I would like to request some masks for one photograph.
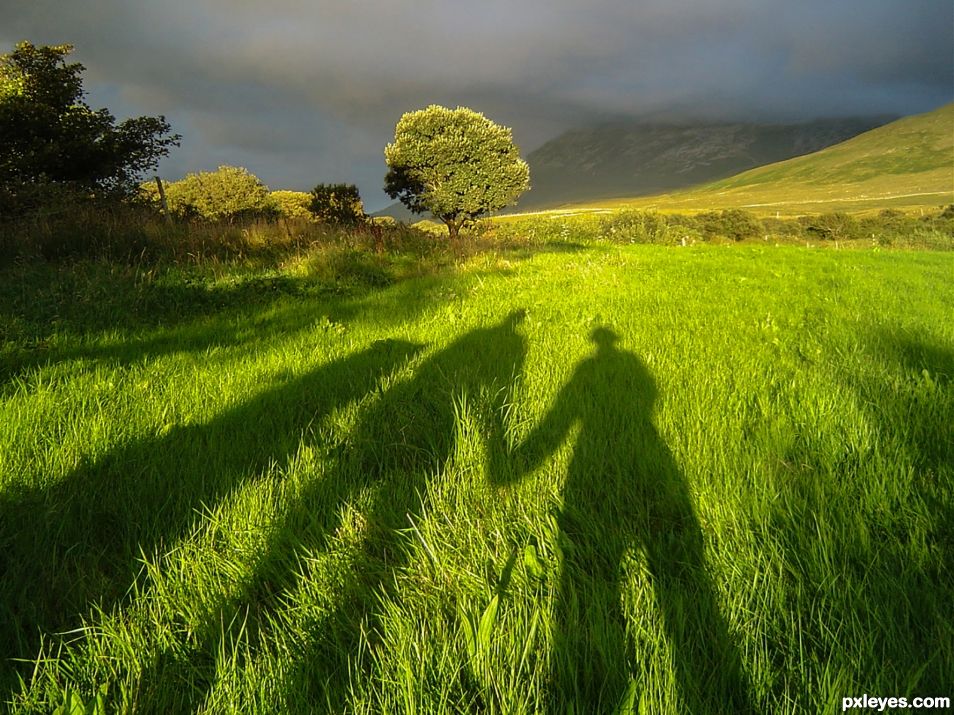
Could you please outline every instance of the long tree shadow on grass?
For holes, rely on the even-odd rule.
[[[332,293],[301,278],[250,279],[229,287],[213,287],[184,280],[182,285],[137,287],[128,279],[104,286],[107,295],[100,304],[71,301],[74,285],[51,289],[52,295],[32,296],[27,285],[0,298],[0,397],[39,376],[42,370],[70,363],[69,376],[96,366],[123,367],[171,355],[203,352],[217,349],[256,348],[275,335],[287,340],[306,330],[339,329],[358,319],[387,326],[414,317],[432,302],[448,277],[432,276],[383,288],[353,288],[345,294]],[[3,329],[6,322],[19,327],[4,336]]]
[[[581,362],[543,420],[506,460],[499,458],[491,476],[497,484],[513,482],[538,466],[561,445],[575,424],[580,428],[568,472],[559,524],[563,561],[555,620],[554,650],[551,655],[550,712],[607,712],[624,703],[626,693],[639,700],[633,657],[621,605],[621,564],[625,552],[634,545],[641,545],[646,557],[683,704],[670,703],[668,711],[695,713],[749,712],[748,694],[740,659],[719,608],[717,596],[706,569],[702,534],[684,478],[651,421],[657,390],[653,379],[639,357],[615,348],[615,333],[606,327],[594,329],[595,354]]]
[[[136,270],[118,265],[94,264],[64,268],[45,265],[27,266],[21,271],[0,271],[0,397],[41,369],[78,360],[86,365],[127,365],[166,355],[240,346],[277,334],[290,335],[312,326],[322,316],[337,324],[377,314],[380,323],[409,319],[439,300],[446,284],[454,282],[455,268],[450,265],[423,266],[421,275],[390,275],[402,265],[401,259],[379,257],[354,250],[323,266],[322,276],[244,275],[237,269],[236,281],[214,281],[209,275],[190,276],[187,271],[143,279]],[[492,255],[499,253],[511,261],[526,260],[540,253],[578,251],[584,247],[573,243],[538,246],[496,246]],[[484,276],[507,272],[499,266],[468,273]],[[273,311],[282,301],[290,306]]]
[[[879,379],[868,377],[855,385],[881,440],[895,445],[906,454],[908,463],[914,468],[916,495],[923,503],[930,520],[929,539],[943,559],[936,577],[948,573],[945,583],[949,597],[954,595],[954,531],[954,345],[924,336],[916,338],[882,331],[869,337],[869,352],[880,366],[894,372],[894,379]],[[954,653],[954,621],[945,624],[948,652]],[[947,663],[945,683],[954,682],[954,659]]]
[[[846,445],[835,459],[828,448],[808,441],[795,445],[780,463],[775,479],[778,493],[767,536],[781,546],[793,595],[792,621],[797,622],[801,657],[838,673],[843,682],[857,682],[870,692],[888,692],[909,697],[946,692],[954,680],[954,620],[951,616],[954,586],[954,348],[938,338],[884,330],[867,336],[863,360],[843,366],[841,379],[862,408],[867,430],[861,447]],[[819,692],[801,693],[803,707],[817,707]]]
[[[400,341],[381,341],[360,352],[327,364],[281,384],[201,425],[175,427],[165,435],[124,445],[90,464],[83,464],[50,487],[0,492],[0,644],[4,644],[0,657],[0,684],[14,673],[10,658],[36,658],[40,635],[55,639],[54,633],[74,628],[94,603],[107,608],[121,602],[140,571],[139,558],[169,548],[198,525],[201,508],[212,508],[249,480],[259,479],[272,463],[284,464],[299,448],[302,440],[313,440],[312,430],[334,409],[361,398],[375,388],[381,377],[406,362],[419,347]]]
[[[348,683],[362,639],[374,641],[380,635],[376,620],[376,605],[391,592],[395,574],[409,563],[408,545],[401,534],[420,519],[431,480],[438,479],[453,454],[457,440],[460,406],[466,403],[479,418],[483,438],[490,441],[503,440],[502,412],[515,378],[521,373],[526,351],[525,340],[516,330],[524,315],[518,310],[492,327],[472,330],[423,362],[409,380],[393,386],[366,410],[349,436],[331,470],[304,492],[281,526],[265,558],[256,584],[249,586],[249,603],[266,597],[272,608],[281,608],[286,599],[279,593],[263,597],[262,584],[280,585],[285,594],[294,587],[301,550],[325,550],[340,527],[346,503],[359,511],[364,525],[359,556],[355,557],[351,579],[333,592],[336,600],[331,612],[305,626],[310,645],[291,669],[284,685],[289,712],[307,703],[336,712],[346,711]]]

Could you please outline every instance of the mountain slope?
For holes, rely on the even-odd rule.
[[[600,207],[624,206],[651,207],[674,210],[737,207],[769,209],[775,207],[790,211],[861,210],[868,208],[934,206],[954,202],[954,104],[948,104],[934,111],[901,119],[817,152],[764,166],[692,189],[676,193],[599,202]]]
[[[830,146],[885,123],[889,117],[822,120],[797,124],[707,123],[615,123],[567,132],[528,155],[532,188],[520,201],[518,210],[603,198],[640,195],[681,188],[731,176],[747,169],[815,151]]]
[[[373,217],[390,217],[399,221],[412,224],[425,218],[430,218],[430,213],[421,215],[415,214],[405,207],[401,202],[397,201],[386,207],[370,214]]]

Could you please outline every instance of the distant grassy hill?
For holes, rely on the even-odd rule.
[[[407,223],[414,223],[423,217],[414,214],[399,202],[395,202],[385,208],[371,213],[371,217],[391,217],[397,220]]]
[[[893,117],[826,119],[794,124],[776,124],[705,122],[635,122],[606,124],[567,132],[529,154],[532,189],[520,199],[518,210],[556,206],[562,203],[644,195],[684,188],[735,175],[744,170],[816,151],[838,143],[890,121]]]
[[[575,204],[574,209],[634,207],[676,211],[736,207],[749,208],[762,212],[799,213],[835,210],[858,211],[900,208],[934,207],[954,202],[954,104],[949,104],[931,112],[904,118],[816,152],[754,169],[689,190],[654,196]]]

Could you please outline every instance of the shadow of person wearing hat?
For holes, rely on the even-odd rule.
[[[658,394],[655,382],[643,362],[635,355],[616,348],[617,335],[608,327],[599,327],[590,334],[597,350],[579,364],[542,421],[490,477],[498,484],[516,481],[540,465],[561,445],[576,424],[579,430],[565,482],[563,503],[558,520],[562,568],[554,621],[554,649],[551,655],[551,712],[600,712],[615,707],[626,692],[643,685],[634,681],[634,657],[621,604],[621,566],[625,553],[637,543],[644,552],[683,703],[671,703],[672,712],[748,712],[743,671],[718,606],[718,599],[705,566],[703,537],[685,480],[652,423],[652,410]]]

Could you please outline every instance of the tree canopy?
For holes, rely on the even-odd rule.
[[[83,100],[84,93],[81,75],[85,68],[80,63],[67,63],[66,58],[74,49],[68,44],[38,47],[24,40],[11,53],[0,56],[0,190],[15,193],[24,187],[41,184],[69,184],[88,190],[129,193],[135,191],[142,174],[156,166],[160,158],[168,154],[170,147],[178,145],[181,137],[170,133],[170,126],[163,116],[130,118],[118,123],[107,109],[92,110]]]
[[[414,213],[429,211],[447,225],[450,237],[456,237],[463,225],[487,213],[512,204],[529,186],[529,169],[513,142],[511,130],[496,124],[481,114],[467,108],[450,109],[433,104],[425,109],[407,113],[397,123],[394,141],[384,149],[389,170],[385,178],[385,190],[391,198],[397,198]]]

